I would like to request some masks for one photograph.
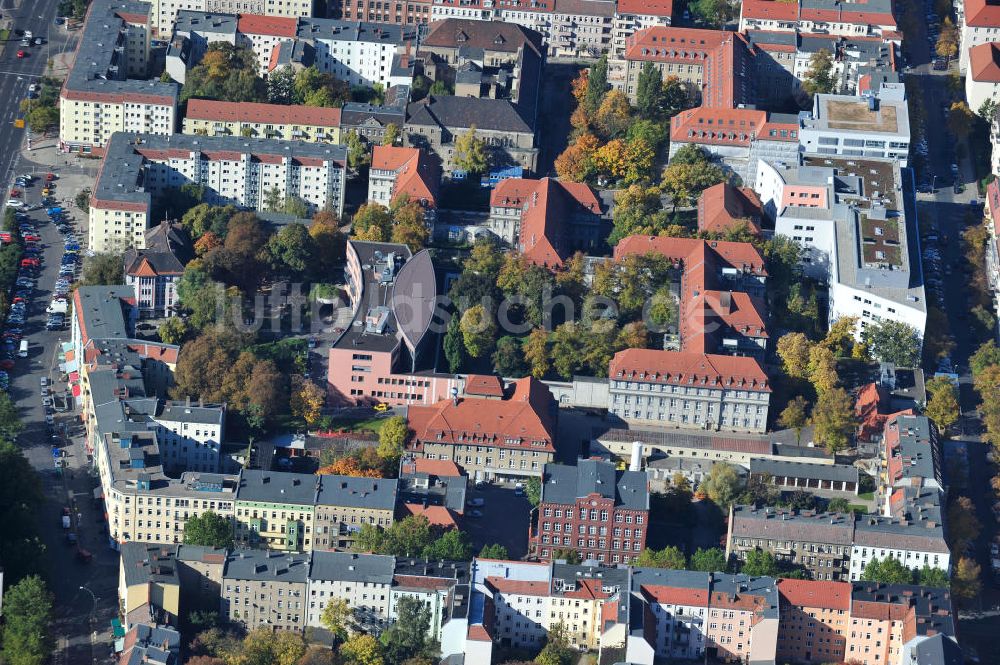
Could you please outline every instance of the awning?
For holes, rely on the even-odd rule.
[[[65,372],[77,372],[79,369],[79,363],[75,360],[67,359],[65,365],[66,367]]]
[[[72,385],[72,393],[74,397],[78,397],[81,395],[82,391],[81,387],[77,384]]]
[[[72,383],[78,383],[80,379],[79,374],[77,371],[71,371],[69,375],[69,381]]]
[[[120,619],[114,617],[111,621],[111,625],[114,638],[121,638],[125,636],[125,631]]]
[[[97,486],[99,487],[95,487],[93,491],[93,495],[94,499],[102,499],[103,497],[102,486]]]

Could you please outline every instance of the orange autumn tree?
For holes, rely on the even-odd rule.
[[[316,475],[342,475],[355,477],[378,478],[382,475],[375,469],[368,468],[368,469],[363,468],[357,459],[353,457],[344,457],[328,465],[317,470]]]

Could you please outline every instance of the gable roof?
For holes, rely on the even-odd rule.
[[[846,582],[812,580],[778,579],[777,583],[779,596],[782,602],[800,608],[818,608],[838,610],[850,610],[852,587],[850,583]]]
[[[444,506],[432,505],[426,505],[411,503],[404,503],[401,509],[409,516],[421,515],[426,517],[431,526],[445,528],[445,529],[458,528],[458,522],[453,512],[448,508]]]
[[[614,500],[614,505],[636,510],[649,510],[649,494],[645,472],[629,471],[619,471],[611,463],[599,460],[579,460],[575,466],[556,464],[545,464],[540,503],[574,505],[578,499],[596,494],[602,497]]]
[[[485,21],[457,18],[447,18],[431,24],[429,32],[420,42],[421,47],[446,47],[479,49],[515,53],[523,46],[529,48],[540,56],[543,46],[542,34],[513,23],[498,21]]]
[[[676,351],[632,348],[617,352],[609,364],[609,378],[639,379],[644,382],[680,385],[693,385],[770,392],[767,375],[758,361],[751,357],[730,356]]]
[[[749,220],[749,232],[760,236],[761,202],[756,193],[748,187],[736,187],[726,182],[707,188],[698,199],[698,230],[714,233],[724,233],[734,228],[742,220]]]
[[[567,226],[574,215],[601,215],[601,206],[594,192],[586,184],[561,181],[549,178],[536,181],[517,180],[521,182],[507,184],[503,201],[518,200],[523,195],[524,200],[519,239],[519,248],[527,260],[537,265],[558,269],[570,255]],[[535,183],[532,189],[526,189],[528,183]]]
[[[671,18],[673,13],[673,0],[619,0],[616,13],[620,15],[623,14],[629,14],[649,16],[657,16]]]
[[[270,124],[285,124],[330,127],[339,127],[341,120],[341,109],[335,108],[243,102],[231,102],[202,99],[189,99],[185,117],[193,119]]]
[[[967,26],[987,28],[992,27],[1000,27],[1000,5],[992,0],[965,0],[964,5],[964,21]]]
[[[431,406],[411,406],[408,413],[411,428],[415,431],[415,436],[409,447],[415,450],[421,450],[424,442],[433,443],[466,444],[481,441],[505,448],[522,448],[550,452],[554,452],[555,426],[554,402],[548,387],[532,377],[516,380],[513,393],[509,398],[501,400],[470,397],[454,400],[443,400]]]
[[[374,146],[371,168],[397,172],[393,190],[392,199],[394,203],[400,196],[407,195],[411,201],[421,202],[430,207],[436,206],[436,197],[441,177],[440,170],[421,149],[416,148],[393,146]]]
[[[993,42],[972,46],[969,50],[969,74],[976,82],[1000,83],[1000,43]]]
[[[451,129],[467,129],[473,126],[485,131],[494,131],[524,133],[533,133],[532,125],[522,114],[517,105],[505,100],[449,96],[438,97],[429,96],[423,100],[409,104],[407,108],[408,124],[419,126],[435,126]]]

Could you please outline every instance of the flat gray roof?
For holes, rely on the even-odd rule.
[[[313,580],[328,581],[346,581],[388,585],[392,583],[395,566],[395,557],[382,555],[321,551],[316,550],[312,555],[312,562],[309,578]]]
[[[311,474],[245,469],[241,473],[237,493],[237,501],[244,501],[294,504],[313,506],[316,502],[320,477]]]
[[[859,472],[855,467],[849,465],[829,464],[817,464],[769,459],[765,458],[753,458],[750,462],[750,470],[751,474],[767,473],[773,476],[779,476],[805,478],[838,482],[858,482]]]
[[[544,470],[544,482],[541,489],[541,501],[545,503],[568,504],[575,504],[578,499],[594,494],[613,499],[616,506],[620,506],[628,509],[649,510],[649,494],[647,484],[647,476],[644,472],[630,471],[618,471],[611,463],[593,460],[578,460],[577,465],[546,464]]]
[[[264,550],[247,549],[232,552],[227,556],[223,575],[225,579],[268,581],[305,584],[308,580],[310,555],[301,553],[287,553]]]

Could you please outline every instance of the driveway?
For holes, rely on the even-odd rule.
[[[513,484],[495,485],[469,489],[467,500],[482,498],[486,505],[477,508],[467,507],[461,527],[469,536],[476,554],[487,544],[499,544],[505,546],[511,559],[518,560],[526,556],[528,552],[528,528],[532,507],[526,497],[515,495]],[[479,510],[483,516],[479,518],[469,517],[472,510]]]

